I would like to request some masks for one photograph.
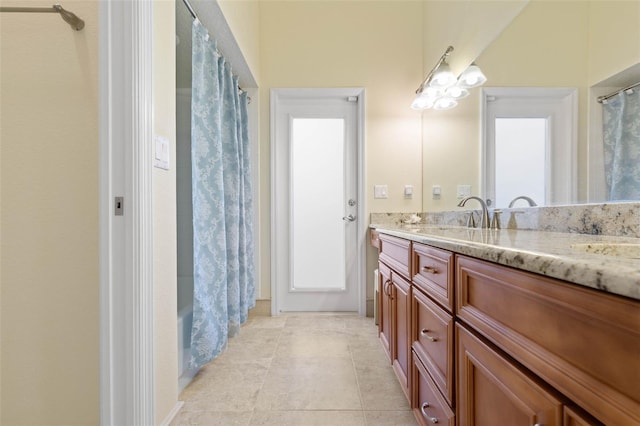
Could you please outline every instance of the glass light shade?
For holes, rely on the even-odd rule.
[[[461,99],[466,97],[469,96],[469,92],[466,88],[458,86],[459,85],[455,85],[448,88],[447,89],[445,93],[445,96],[456,99]]]
[[[411,105],[411,108],[415,110],[420,110],[429,109],[433,107],[434,103],[434,98],[429,96],[427,96],[423,93],[424,94],[417,95]]]
[[[474,62],[459,76],[458,83],[461,87],[470,88],[479,86],[485,83],[487,79],[478,66]]]
[[[433,99],[440,97],[444,94],[444,89],[440,87],[436,87],[426,86],[421,93],[421,96],[426,97],[435,98]]]
[[[446,110],[451,109],[457,106],[458,102],[455,99],[447,97],[444,97],[437,100],[434,105],[434,109],[439,110]]]
[[[429,86],[434,87],[447,87],[455,83],[456,79],[455,75],[451,71],[449,65],[445,62],[443,62],[434,73],[430,79]]]

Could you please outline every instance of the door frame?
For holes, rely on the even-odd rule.
[[[280,278],[276,267],[278,260],[276,248],[276,239],[280,232],[275,221],[277,205],[276,201],[279,195],[275,180],[276,158],[276,118],[281,100],[299,99],[317,97],[357,97],[357,126],[356,147],[357,169],[356,173],[358,205],[357,210],[357,239],[356,244],[357,274],[358,314],[362,316],[366,316],[366,245],[367,221],[365,221],[366,203],[364,183],[365,173],[364,165],[365,153],[365,88],[275,88],[270,90],[270,129],[271,205],[270,209],[271,219],[271,240],[270,283],[271,295],[271,314],[276,317],[279,313],[279,305],[276,284]]]
[[[479,179],[482,197],[486,199],[488,196],[495,197],[495,194],[490,194],[489,188],[495,188],[495,176],[489,173],[495,165],[493,158],[495,158],[495,144],[491,145],[487,123],[489,116],[489,104],[499,98],[500,100],[518,102],[522,98],[537,102],[547,100],[550,106],[553,102],[553,115],[549,118],[553,121],[567,123],[566,127],[554,127],[552,134],[553,138],[549,155],[549,176],[552,180],[553,198],[544,201],[547,206],[549,202],[567,204],[576,202],[578,181],[577,170],[578,118],[578,91],[574,88],[518,87],[489,87],[481,89],[481,101],[480,127],[481,131],[480,146],[480,172]]]
[[[99,293],[100,319],[100,425],[136,424],[145,425],[155,424],[153,328],[153,206],[152,193],[153,81],[153,2],[144,0],[125,1],[99,1],[99,174],[100,289]],[[114,209],[116,195],[124,197],[122,216],[115,216]]]

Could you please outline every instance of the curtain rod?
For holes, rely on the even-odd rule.
[[[609,99],[610,98],[615,96],[620,93],[634,88],[640,86],[640,82],[636,82],[638,83],[633,84],[622,89],[616,91],[604,96],[600,96],[596,99],[598,103],[603,103]]]
[[[197,16],[196,12],[195,11],[189,1],[190,0],[183,0],[183,2],[187,8],[190,14],[192,15],[193,19],[197,20],[201,22]],[[238,90],[242,92],[246,92],[242,87],[238,86]],[[251,101],[251,97],[247,97],[248,102],[250,105]],[[220,54],[219,51],[218,54]]]
[[[85,25],[85,22],[73,13],[64,9],[60,4],[54,4],[51,8],[41,7],[0,7],[0,12],[21,13],[58,13],[64,21],[68,23],[74,30],[79,31],[83,29]]]
[[[199,19],[196,14],[196,13],[188,0],[183,0],[183,2],[194,19],[200,20]]]

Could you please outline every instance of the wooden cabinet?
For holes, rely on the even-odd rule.
[[[411,401],[412,409],[416,418],[420,425],[428,425],[439,424],[455,426],[455,414],[446,401],[441,395],[436,384],[432,380],[427,370],[414,352],[412,359],[412,384],[413,388]]]
[[[402,239],[381,234],[378,238],[380,247],[379,278],[379,332],[380,340],[391,361],[394,371],[408,400],[410,397],[410,332],[411,284],[409,280],[411,260],[410,253],[411,243]]]
[[[379,247],[380,339],[411,402],[416,419],[422,424],[437,423],[464,426],[500,425],[591,426],[614,425],[640,425],[640,302],[444,250],[381,233],[371,239]]]
[[[463,256],[456,256],[457,318],[472,327],[518,362],[605,424],[618,425],[640,424],[640,303],[635,301],[518,270]]]
[[[433,380],[450,406],[454,408],[454,321],[453,316],[445,311],[419,290],[415,289],[412,294],[412,305],[411,309],[412,315],[412,331],[411,336],[412,348],[422,363],[428,370]]]
[[[378,315],[379,313],[378,328],[379,338],[383,347],[390,361],[392,358],[391,352],[392,317],[392,292],[391,269],[381,262],[379,262],[378,270],[379,276],[379,284]]]
[[[543,425],[548,426],[562,426],[563,401],[554,391],[536,378],[528,374],[460,325],[456,325],[456,339],[458,371],[458,392],[457,409],[459,426],[493,426],[498,425],[521,426]]]
[[[413,250],[412,259],[413,271],[412,278],[414,285],[420,289],[444,307],[448,312],[453,312],[454,306],[454,256],[451,252],[421,244],[413,243]]]
[[[392,314],[392,340],[393,350],[391,351],[392,355],[393,368],[399,380],[406,397],[410,398],[409,388],[410,346],[409,339],[411,291],[411,284],[398,275],[392,275],[392,304],[391,308]]]

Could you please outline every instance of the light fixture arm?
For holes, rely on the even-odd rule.
[[[448,46],[444,53],[440,58],[433,69],[429,73],[426,77],[422,82],[416,91],[416,94],[420,94],[424,89],[426,85],[430,80],[435,72],[446,59],[454,49],[453,46]]]

